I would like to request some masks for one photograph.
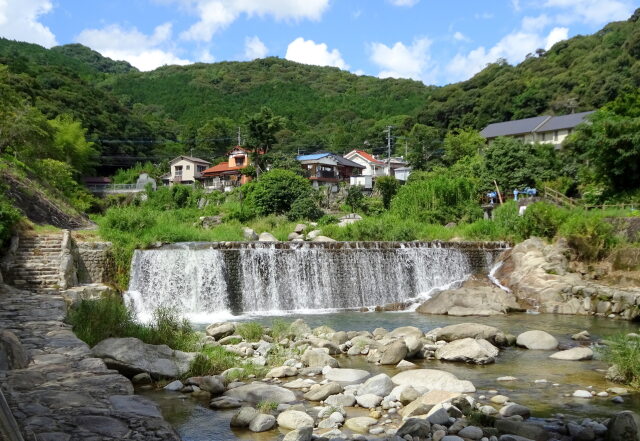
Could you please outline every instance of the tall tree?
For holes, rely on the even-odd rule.
[[[276,133],[284,126],[284,120],[282,117],[275,115],[271,109],[267,107],[263,107],[261,111],[249,117],[246,125],[248,134],[248,145],[252,151],[253,161],[259,175],[261,169],[264,169],[264,161],[263,156],[268,153],[277,142]]]
[[[444,140],[444,155],[443,160],[448,165],[452,165],[462,159],[468,157],[481,153],[486,144],[486,140],[477,131],[469,129],[455,129],[455,130],[448,132]]]
[[[437,128],[420,124],[415,124],[409,134],[409,146],[408,161],[415,170],[431,170],[435,167],[441,164],[441,157],[443,153],[443,147],[441,131]]]
[[[204,125],[197,130],[196,143],[196,147],[199,153],[197,154],[205,154],[211,157],[217,157],[224,156],[227,152],[230,146],[234,145],[236,128],[234,123],[230,118],[222,117],[215,117],[206,122]]]

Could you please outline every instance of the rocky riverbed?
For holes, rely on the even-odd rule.
[[[255,432],[258,439],[308,440],[312,439],[467,440],[605,440],[629,440],[616,432],[630,427],[637,432],[635,413],[615,416],[616,410],[598,417],[577,419],[556,415],[540,418],[535,408],[521,403],[527,389],[547,388],[549,396],[566,397],[577,402],[606,401],[622,410],[629,401],[629,391],[612,385],[605,387],[603,370],[598,375],[604,380],[595,387],[584,386],[571,388],[545,379],[546,372],[541,371],[536,379],[518,378],[519,372],[493,378],[494,387],[478,386],[468,379],[439,368],[446,364],[483,368],[493,364],[517,345],[519,353],[535,352],[559,363],[574,363],[576,372],[593,357],[592,342],[588,333],[576,332],[569,344],[541,330],[531,330],[513,335],[491,326],[477,323],[462,323],[423,331],[415,327],[406,326],[390,330],[379,328],[370,331],[337,331],[324,325],[313,329],[301,320],[296,320],[288,333],[274,339],[269,330],[256,342],[248,342],[237,335],[235,323],[219,323],[206,328],[208,346],[221,346],[258,366],[266,364],[273,352],[277,352],[282,361],[280,365],[270,368],[263,379],[247,378],[238,381],[238,368],[229,369],[218,376],[193,377],[169,383],[165,388],[168,402],[183,399],[207,404],[211,409],[227,416],[216,423],[228,425],[228,432],[243,437]],[[149,365],[135,367],[140,357],[129,356],[128,360],[116,361],[131,372],[138,370],[137,380],[143,382],[162,376],[160,372],[149,372]],[[119,347],[115,341],[108,341],[97,348],[106,359],[115,360],[116,354],[107,354],[107,347]],[[181,354],[170,354],[166,359],[179,369]],[[368,314],[372,321],[377,314]]]
[[[80,441],[133,440],[176,441],[180,439],[172,428],[163,418],[157,405],[147,398],[135,394],[131,381],[116,371],[108,369],[102,360],[91,355],[89,347],[75,336],[70,327],[63,322],[66,312],[65,301],[56,293],[36,294],[0,284],[0,386],[25,440],[52,441]]]

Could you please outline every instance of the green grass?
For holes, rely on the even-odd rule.
[[[607,338],[608,345],[599,350],[603,359],[611,365],[615,365],[619,373],[625,381],[625,383],[636,389],[640,389],[640,338],[632,337],[622,334]]]
[[[165,308],[160,308],[154,312],[151,322],[147,324],[138,323],[135,319],[132,311],[124,304],[119,296],[113,295],[103,297],[97,300],[82,300],[69,310],[66,321],[71,324],[76,335],[90,346],[94,346],[101,341],[108,338],[135,337],[149,344],[164,344],[176,350],[193,351],[199,348],[200,337],[193,329],[188,321],[179,318],[175,311]]]
[[[256,405],[256,409],[262,413],[264,413],[268,414],[274,411],[278,408],[278,403],[274,401],[261,401]]]
[[[285,320],[281,319],[273,319],[271,325],[271,336],[277,341],[287,338],[291,335],[291,323]]]
[[[199,353],[191,364],[188,372],[184,377],[199,376],[216,375],[226,370],[240,365],[239,357],[231,352],[220,346],[215,346],[213,347],[206,347]]]
[[[256,322],[246,322],[238,325],[235,332],[246,340],[250,342],[255,342],[259,341],[264,333],[264,329],[262,325]]]

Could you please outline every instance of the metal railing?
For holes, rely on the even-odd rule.
[[[144,191],[144,186],[139,186],[136,184],[94,184],[92,185],[86,185],[87,189],[91,192],[135,192]]]

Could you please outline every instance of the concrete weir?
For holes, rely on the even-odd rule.
[[[33,440],[44,441],[75,441],[132,440],[177,441],[181,439],[163,418],[156,404],[145,398],[133,394],[133,386],[127,378],[107,368],[101,359],[92,358],[89,347],[75,336],[69,325],[62,322],[66,314],[65,303],[61,296],[53,294],[37,294],[0,284],[0,327],[2,334],[0,345],[0,388],[22,434],[0,433],[0,438]],[[0,427],[6,433],[11,426],[4,420]]]

